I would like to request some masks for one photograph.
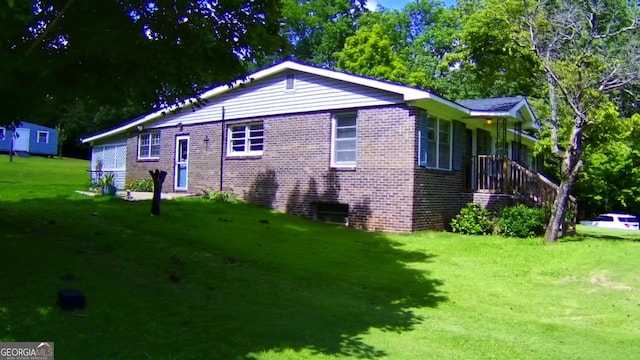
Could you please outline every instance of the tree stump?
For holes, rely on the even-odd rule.
[[[160,209],[162,186],[164,181],[167,175],[167,171],[161,171],[155,168],[155,171],[149,171],[150,174],[153,180],[154,186],[153,197],[151,207],[151,215],[160,215]]]

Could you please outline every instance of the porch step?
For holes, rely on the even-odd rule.
[[[31,156],[30,155],[28,152],[24,151],[14,151],[14,154],[19,157],[27,158]]]

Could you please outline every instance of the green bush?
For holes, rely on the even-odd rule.
[[[545,212],[543,209],[537,208],[532,208],[521,204],[514,207],[507,207],[501,210],[498,225],[500,232],[505,236],[512,237],[527,238],[536,236],[542,234],[544,230]]]
[[[203,194],[203,198],[211,200],[216,202],[231,203],[237,203],[241,202],[237,197],[237,195],[230,189],[223,191],[218,192],[207,189],[202,189]]]
[[[468,203],[465,208],[461,209],[460,213],[451,221],[451,227],[453,232],[464,234],[477,235],[481,234],[484,235],[492,233],[494,224],[492,220],[491,212],[483,208],[478,204],[472,203]]]
[[[128,185],[127,189],[131,191],[142,192],[153,192],[154,186],[153,181],[150,179],[140,179],[142,180],[137,180],[133,181]]]

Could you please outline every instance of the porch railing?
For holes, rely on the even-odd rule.
[[[540,207],[552,205],[555,200],[559,187],[545,176],[532,169],[505,156],[487,155],[478,155],[471,158],[470,174],[465,176],[471,180],[471,191],[478,192],[505,194],[511,194],[523,196],[527,202]],[[565,235],[575,230],[577,210],[577,202],[575,197],[570,196],[568,206],[566,223],[562,230]]]

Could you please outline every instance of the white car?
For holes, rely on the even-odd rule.
[[[631,214],[613,213],[600,214],[597,218],[590,220],[584,220],[580,222],[582,225],[602,228],[617,229],[635,230],[639,230],[640,226],[640,222],[637,216]]]

